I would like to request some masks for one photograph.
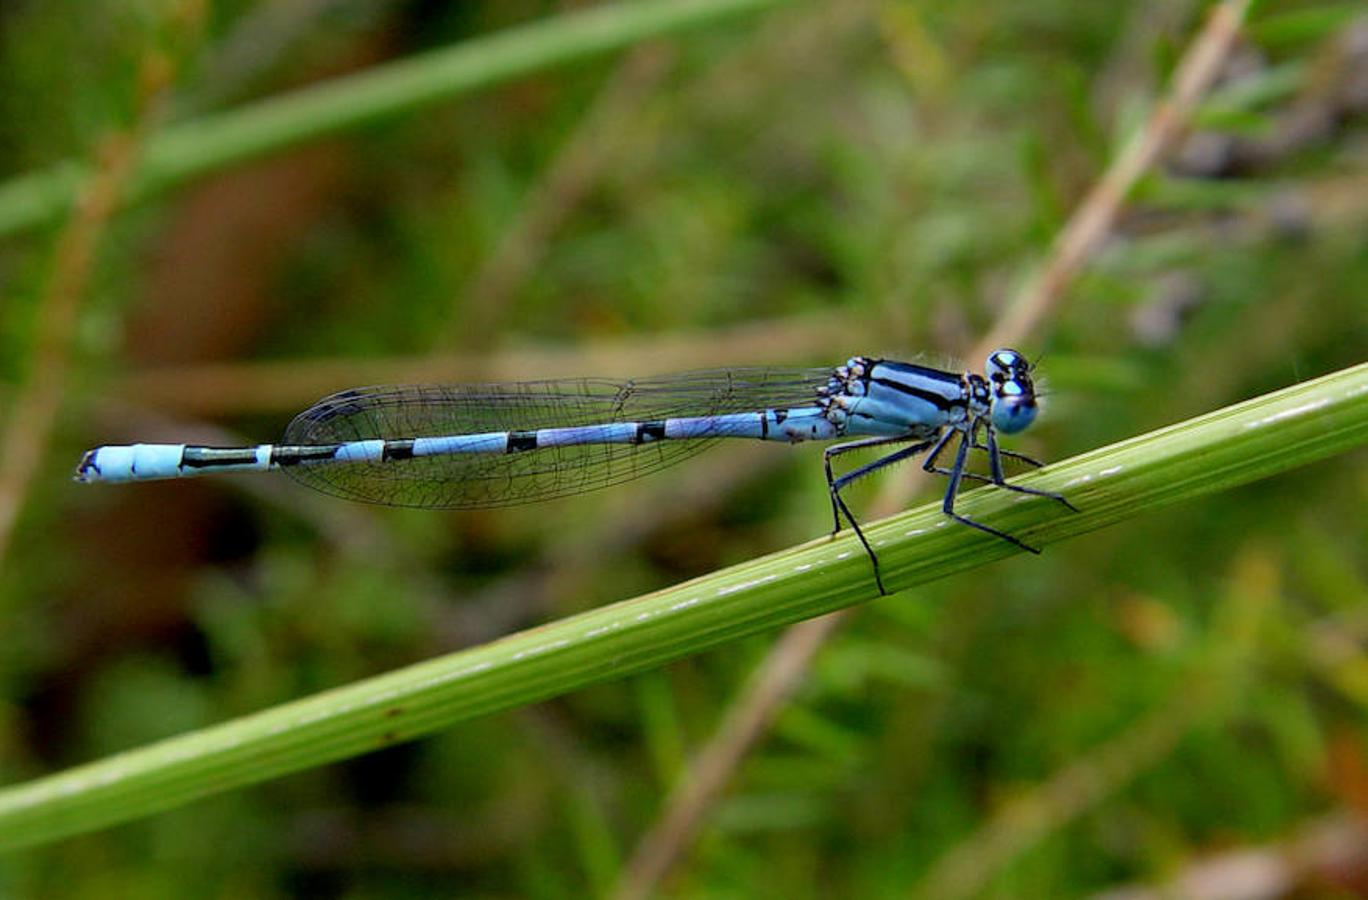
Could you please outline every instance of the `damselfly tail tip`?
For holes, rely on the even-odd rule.
[[[81,483],[88,483],[99,480],[100,471],[96,461],[98,449],[85,451],[72,477],[74,481]]]

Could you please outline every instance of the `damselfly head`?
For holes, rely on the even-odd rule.
[[[1031,374],[1032,365],[1024,355],[1014,350],[1005,348],[996,350],[989,355],[985,367],[985,373],[991,385],[992,395],[990,416],[994,429],[1009,434],[1022,431],[1031,425],[1038,412],[1037,396]]]

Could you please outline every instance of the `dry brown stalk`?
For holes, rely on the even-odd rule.
[[[0,462],[0,561],[4,556],[29,485],[38,468],[58,415],[68,374],[71,337],[106,227],[127,189],[139,155],[158,117],[174,78],[175,67],[162,48],[150,45],[139,65],[135,111],[127,129],[106,135],[97,148],[93,169],[55,246],[51,276],[40,300],[32,363],[17,390],[17,399],[0,442],[8,449]],[[180,46],[187,46],[200,33],[205,14],[202,0],[184,0],[167,18]]]
[[[1216,79],[1238,35],[1248,7],[1248,0],[1227,0],[1215,8],[1175,69],[1170,90],[1079,206],[1054,242],[1044,267],[1006,309],[991,332],[968,357],[981,360],[995,347],[1016,343],[1033,331],[1059,305],[1069,284],[1112,229],[1127,195],[1141,176],[1170,148],[1197,104]],[[812,659],[849,613],[848,609],[794,626],[784,633],[734,702],[721,727],[695,757],[655,823],[640,840],[619,881],[619,899],[648,896],[692,844],[714,802],[752,747],[765,735],[766,727],[805,675]],[[881,515],[904,504],[920,484],[917,468],[907,478],[892,480],[875,505]],[[731,723],[756,723],[754,728],[733,727]]]

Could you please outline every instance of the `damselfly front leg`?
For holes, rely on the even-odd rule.
[[[986,426],[986,447],[989,457],[993,484],[999,487],[1019,493],[1047,498],[1057,501],[1073,512],[1079,511],[1074,505],[1061,494],[1012,484],[1006,482],[1001,461],[1001,455],[1020,456],[1002,451],[998,448],[994,429],[990,426]]]
[[[1056,500],[1073,512],[1079,511],[1073,504],[1060,494],[1015,485],[1006,481],[1001,463],[1000,457],[1012,458],[1037,468],[1043,467],[1043,463],[1028,456],[998,447],[993,429],[986,425],[987,443],[979,443],[976,436],[970,448],[983,450],[989,455],[992,477],[987,477],[966,471],[962,473],[962,477],[992,484],[1010,491]],[[941,474],[950,475],[950,470],[935,468],[928,470]]]
[[[996,453],[1001,456],[1017,460],[1036,468],[1044,467],[1044,463],[1024,454],[997,447]],[[961,477],[989,484],[993,484],[1015,490],[1015,487],[1001,480],[971,472],[965,470]],[[989,445],[981,443],[975,437],[970,449],[983,450],[993,456],[993,451]],[[940,474],[949,475],[951,470],[933,467],[926,470]],[[1041,493],[1045,496],[1056,497],[1056,495]],[[1034,491],[1023,491],[1030,493],[1038,493]],[[989,434],[993,431],[988,428]]]
[[[942,509],[944,513],[959,522],[989,534],[994,535],[1020,548],[1039,555],[1040,550],[1025,543],[1009,534],[976,521],[954,511],[954,504],[961,480],[966,474],[964,470],[969,449],[973,443],[972,435],[961,431],[961,438],[955,461],[951,469],[947,471],[933,465],[935,460],[935,453],[929,456],[924,466],[925,470],[949,475],[949,481],[942,505]],[[945,439],[936,448],[937,452],[945,445]],[[996,468],[1000,475],[1000,460]]]
[[[1005,449],[999,448],[998,452],[1002,457],[1011,458],[1036,468],[1044,467],[1044,463],[1024,454]],[[978,443],[976,439],[971,448],[976,449],[989,451],[989,447],[985,444]]]

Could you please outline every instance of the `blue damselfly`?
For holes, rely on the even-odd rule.
[[[322,400],[292,420],[280,444],[228,448],[173,444],[102,446],[85,453],[74,477],[83,482],[125,482],[235,471],[282,470],[309,487],[344,498],[380,504],[432,508],[498,507],[547,500],[624,482],[674,464],[721,438],[745,438],[785,442],[840,441],[825,450],[825,469],[836,533],[847,520],[870,557],[877,586],[884,593],[878,558],[840,493],[849,483],[925,451],[924,469],[950,477],[941,509],[948,517],[1032,552],[1036,550],[1011,535],[954,512],[955,497],[964,478],[986,481],[1011,491],[1047,498],[1075,509],[1062,495],[1009,484],[1003,475],[1003,455],[1039,467],[1034,459],[998,448],[996,433],[1016,434],[1034,422],[1038,408],[1031,363],[1019,352],[1002,348],[989,355],[984,373],[957,373],[904,362],[855,356],[836,368],[715,370],[633,380],[577,379],[497,384],[368,387],[343,391]],[[836,477],[831,460],[851,450],[906,444],[889,454]],[[989,476],[965,471],[970,449],[987,452]],[[953,465],[938,466],[939,456],[956,435],[960,438]]]

